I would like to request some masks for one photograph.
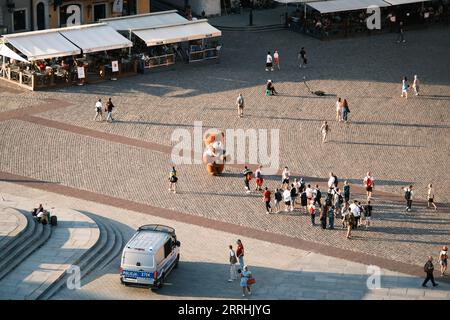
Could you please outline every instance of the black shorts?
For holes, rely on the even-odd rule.
[[[434,203],[434,198],[428,198],[428,203]]]
[[[368,186],[367,188],[366,186],[366,191],[368,192],[372,192],[373,188],[372,186]]]
[[[282,182],[282,184],[288,184],[289,186],[289,179],[283,179]]]
[[[271,63],[266,63],[266,67],[269,68],[273,66],[273,64]]]

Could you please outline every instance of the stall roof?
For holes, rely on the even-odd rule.
[[[396,5],[409,4],[423,2],[432,1],[430,0],[383,0],[386,2],[392,5]]]
[[[5,45],[7,44],[1,44],[0,42],[0,56],[8,57],[9,58],[23,62],[28,62],[28,61],[12,50]]]
[[[212,26],[205,20],[190,21],[176,25],[162,26],[154,28],[131,30],[134,34],[146,42],[147,46],[152,46],[180,42],[221,36],[221,31]]]
[[[109,50],[131,47],[133,43],[109,26],[103,23],[100,24],[94,24],[60,29],[60,33],[66,38],[83,50],[83,53],[88,53]]]
[[[26,55],[29,61],[58,57],[81,54],[81,50],[60,34],[57,28],[53,30],[47,30],[28,32],[16,34],[4,35],[3,37],[5,41],[9,43],[25,55]]]
[[[374,5],[380,7],[386,7],[391,5],[381,0],[333,0],[331,1],[323,1],[308,3],[308,7],[309,6],[321,13],[328,13],[357,10],[366,9],[370,6]]]
[[[106,23],[111,27],[116,30],[123,31],[133,29],[152,28],[164,25],[170,25],[177,24],[183,22],[187,22],[188,20],[178,14],[176,10],[171,10],[167,11],[152,13],[144,14],[113,18],[100,19],[100,22]]]

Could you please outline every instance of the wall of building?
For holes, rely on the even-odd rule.
[[[3,25],[8,28],[7,32],[9,33],[16,32],[20,32],[27,31],[31,30],[30,1],[28,0],[14,0],[14,7],[13,12],[9,12],[8,8],[6,6],[6,0],[4,0],[0,3],[2,4],[3,20]],[[18,21],[16,21],[16,27],[19,25],[23,25],[19,28],[14,28],[14,15],[16,18],[20,17],[21,23],[17,24]]]

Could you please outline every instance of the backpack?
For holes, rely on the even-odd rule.
[[[257,171],[255,176],[257,177],[255,178],[261,178],[261,172],[259,171]]]
[[[332,194],[328,193],[327,196],[326,201],[325,199],[325,204],[328,206],[332,206]]]
[[[406,190],[405,194],[405,198],[406,200],[410,200],[411,198],[411,190],[409,189],[407,190]]]
[[[335,182],[334,183],[336,187],[338,184],[338,180],[337,176],[332,176],[335,178]]]
[[[322,198],[322,195],[320,190],[318,188],[316,191],[316,195],[315,199],[319,200],[320,199]]]
[[[338,194],[338,201],[340,204],[343,203],[343,198],[341,194]]]

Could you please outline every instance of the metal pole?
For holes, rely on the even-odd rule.
[[[130,28],[129,33],[129,40],[132,41],[132,33]],[[131,56],[131,53],[132,47],[129,47],[129,56]]]
[[[253,26],[253,0],[252,0],[250,9],[249,18],[249,26]]]

